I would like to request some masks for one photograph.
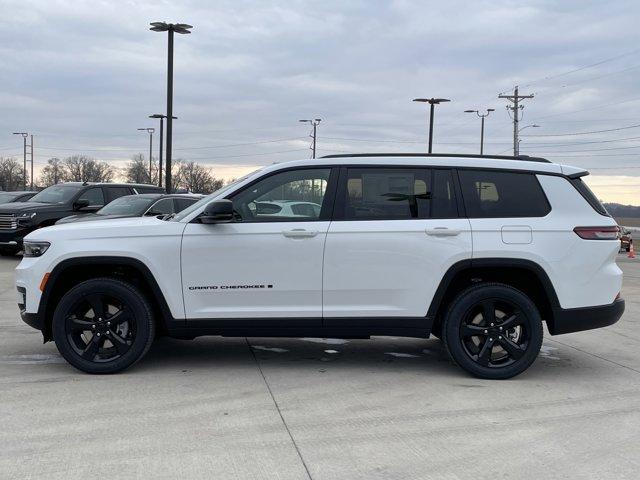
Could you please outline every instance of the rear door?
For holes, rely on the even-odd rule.
[[[551,207],[535,174],[530,172],[507,171],[484,169],[460,169],[458,173],[467,216],[470,221],[473,233],[474,258],[491,257],[516,257],[539,261],[533,252],[540,251],[555,252],[552,256],[565,254],[553,246],[553,235],[549,235],[548,229],[549,225],[545,218],[551,212]],[[541,250],[542,244],[547,244],[551,248]]]
[[[323,290],[323,313],[325,326],[357,325],[356,317],[425,317],[434,293],[444,274],[453,263],[470,257],[472,249],[469,220],[459,216],[453,170],[410,167],[377,166],[373,167],[345,167],[341,169],[334,219],[329,228],[325,248]]]
[[[103,187],[106,191],[106,203],[109,203],[114,200],[123,196],[132,194],[132,190],[128,187],[122,186],[107,186]]]

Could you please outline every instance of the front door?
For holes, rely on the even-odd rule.
[[[190,320],[203,319],[243,319],[290,318],[289,324],[320,325],[322,313],[322,266],[324,245],[328,228],[337,173],[331,176],[332,168],[314,168],[291,169],[274,173],[260,179],[229,197],[233,201],[236,220],[230,223],[212,224],[190,223],[185,229],[182,246],[182,276],[186,318]]]
[[[420,323],[420,318],[425,316],[435,291],[448,268],[458,261],[470,258],[472,253],[470,222],[458,214],[455,186],[451,169],[380,167],[344,168],[340,176],[334,219],[328,232],[325,251],[323,304],[324,324],[328,326],[359,326],[357,317],[364,317],[368,326],[372,324],[371,317],[412,317],[405,321],[398,319],[396,326]]]

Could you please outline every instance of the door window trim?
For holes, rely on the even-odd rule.
[[[455,167],[449,167],[413,165],[377,164],[369,164],[365,165],[353,164],[340,166],[340,173],[335,197],[332,221],[346,221],[350,222],[371,221],[404,221],[427,220],[446,220],[464,218],[464,206],[461,199],[460,188]],[[355,169],[359,170],[370,169],[386,169],[399,170],[403,169],[424,170],[429,170],[431,181],[430,187],[433,188],[433,172],[437,170],[444,171],[448,171],[451,175],[451,180],[453,188],[453,199],[457,212],[456,216],[432,218],[428,217],[406,218],[346,218],[348,169]]]
[[[234,197],[251,188],[258,183],[272,176],[292,171],[313,170],[318,170],[325,169],[330,171],[329,176],[321,208],[320,215],[317,219],[305,218],[283,218],[273,217],[267,220],[264,219],[235,222],[232,223],[278,223],[301,222],[310,222],[331,221],[334,212],[336,192],[339,172],[339,167],[332,165],[323,165],[310,165],[291,167],[280,169],[261,176],[239,189],[223,197],[233,201]],[[191,222],[197,222],[198,215]]]

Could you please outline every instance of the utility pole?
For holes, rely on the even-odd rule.
[[[498,95],[498,98],[503,98],[509,100],[513,104],[506,107],[508,110],[512,110],[513,114],[513,151],[514,156],[519,156],[519,143],[518,139],[519,129],[518,125],[519,121],[519,113],[524,107],[518,103],[522,99],[527,99],[534,98],[534,94],[526,95],[519,95],[518,86],[515,86],[513,95]]]
[[[155,128],[139,128],[136,130],[142,131],[146,131],[149,135],[149,183],[153,185],[152,176],[152,168],[153,164],[152,157],[152,151],[153,133],[155,132]]]
[[[26,132],[13,132],[14,135],[21,135],[23,139],[23,190],[27,191],[26,190],[26,184],[27,166],[26,168],[27,160],[27,138],[29,134]]]
[[[317,131],[317,126],[320,124],[321,120],[320,118],[317,118],[312,120],[310,119],[305,119],[299,120],[299,122],[306,123],[308,123],[312,125],[313,129],[311,137],[312,139],[312,158],[315,159],[316,157],[316,153]]]
[[[33,136],[31,133],[30,138],[30,160],[31,164],[30,175],[30,190],[33,191],[34,189],[34,143]]]
[[[479,118],[480,116],[481,120],[481,129],[480,150],[480,155],[483,155],[484,133],[485,116],[486,118],[492,112],[496,110],[494,109],[487,109],[485,114],[481,114],[478,110],[465,110],[465,113],[476,113]]]

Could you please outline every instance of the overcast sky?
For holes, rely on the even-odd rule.
[[[585,0],[531,1],[292,1],[115,1],[0,0],[0,156],[21,156],[21,142],[11,131],[27,131],[35,135],[36,168],[49,158],[81,153],[122,166],[133,153],[147,153],[148,137],[135,128],[158,125],[146,116],[166,110],[166,35],[147,30],[150,21],[186,22],[194,25],[192,35],[177,35],[175,49],[174,156],[212,165],[219,176],[235,177],[259,165],[309,156],[309,128],[298,119],[320,117],[319,154],[366,151],[426,151],[426,108],[410,100],[423,95],[453,99],[436,110],[434,151],[478,153],[480,121],[464,109],[496,108],[486,121],[486,153],[510,153],[513,135],[505,101],[496,96],[518,84],[522,93],[536,95],[525,103],[523,126],[535,123],[541,126],[524,130],[520,153],[544,155],[552,160],[587,167],[592,171],[591,183],[603,199],[640,205],[640,53],[638,22],[640,7],[638,0],[589,1]]]

